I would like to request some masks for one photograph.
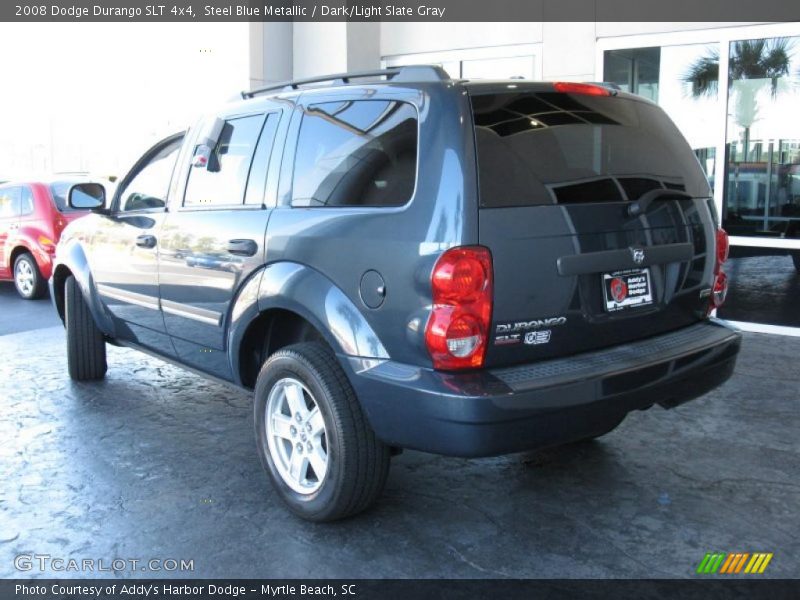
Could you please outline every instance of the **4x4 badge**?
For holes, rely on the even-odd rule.
[[[640,265],[644,262],[645,258],[645,252],[643,248],[630,247],[630,249],[633,261],[638,265]]]
[[[526,333],[524,339],[524,343],[528,345],[533,345],[544,344],[549,343],[551,336],[551,330],[542,330],[540,331],[531,331]]]

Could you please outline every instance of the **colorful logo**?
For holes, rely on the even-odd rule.
[[[628,287],[624,280],[617,277],[612,279],[610,285],[610,291],[613,299],[617,302],[621,302],[627,297],[628,291]]]
[[[760,574],[764,572],[773,556],[773,553],[706,553],[696,570],[697,574]]]

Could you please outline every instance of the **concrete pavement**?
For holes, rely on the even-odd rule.
[[[774,552],[766,577],[794,577],[799,573],[800,413],[798,409],[800,338],[747,334],[735,377],[716,392],[670,412],[659,408],[631,415],[617,430],[600,440],[532,454],[466,461],[408,452],[394,459],[385,495],[374,509],[356,518],[331,525],[312,525],[291,517],[274,494],[256,456],[252,431],[251,398],[131,350],[109,347],[109,371],[105,382],[75,384],[66,375],[63,328],[49,327],[0,337],[0,577],[81,576],[72,572],[16,570],[15,556],[40,553],[62,558],[194,560],[193,572],[119,572],[127,576],[342,578],[369,577],[691,577],[706,552]]]

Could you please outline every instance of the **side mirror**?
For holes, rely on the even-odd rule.
[[[77,210],[91,210],[105,207],[106,198],[105,189],[101,184],[95,183],[79,183],[70,187],[68,194],[68,203],[69,207]]]

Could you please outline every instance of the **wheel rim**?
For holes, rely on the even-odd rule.
[[[27,260],[21,260],[17,262],[15,270],[15,282],[19,291],[26,296],[31,294],[33,290],[35,277],[33,270],[30,264]]]
[[[276,469],[283,480],[291,489],[302,494],[310,494],[315,492],[321,487],[328,469],[328,448],[325,424],[317,402],[306,386],[295,378],[284,378],[275,383],[269,394],[265,416],[265,421],[269,451]]]

